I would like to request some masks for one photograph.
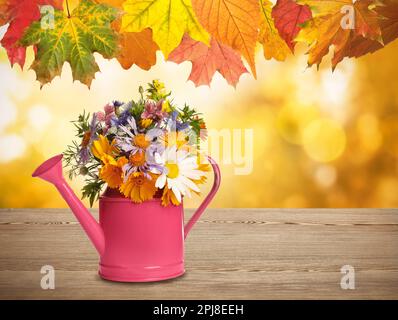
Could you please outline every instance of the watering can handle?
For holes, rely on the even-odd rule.
[[[191,218],[186,225],[184,229],[184,239],[185,239],[195,223],[196,223],[214,197],[218,190],[220,185],[221,180],[221,176],[219,167],[217,163],[210,157],[208,156],[209,163],[210,163],[213,169],[214,173],[214,182],[211,190],[199,207]]]

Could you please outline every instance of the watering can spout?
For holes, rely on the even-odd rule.
[[[98,223],[72,190],[65,180],[62,173],[62,160],[63,154],[51,158],[46,161],[37,168],[32,175],[34,177],[38,177],[53,184],[67,203],[78,220],[91,241],[100,255],[103,254],[105,247],[105,243],[103,231]]]

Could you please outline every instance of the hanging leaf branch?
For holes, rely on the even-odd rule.
[[[96,51],[107,59],[116,58],[125,70],[135,65],[147,71],[156,63],[156,53],[159,49],[167,60],[179,63],[189,61],[193,64],[189,79],[197,85],[208,85],[217,71],[234,87],[242,74],[249,72],[243,64],[243,58],[247,63],[252,74],[256,78],[255,52],[258,44],[262,45],[265,59],[283,61],[290,55],[294,54],[296,43],[301,42],[308,45],[308,66],[319,65],[327,54],[332,51],[332,66],[333,70],[344,58],[358,57],[377,51],[398,37],[398,0],[279,0],[275,4],[267,0],[76,0],[0,0],[0,25],[9,24],[1,43],[7,52],[11,65],[18,64],[23,68],[25,64],[26,47],[34,46],[35,58],[31,68],[35,71],[39,82],[44,85],[60,74],[65,61],[71,65],[73,78],[89,86],[99,69],[93,55]],[[43,19],[53,19],[53,24],[43,25]]]

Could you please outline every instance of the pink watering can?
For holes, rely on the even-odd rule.
[[[215,195],[220,185],[220,171],[218,166],[209,156],[209,161],[214,171],[214,183],[210,192],[185,227],[183,205],[162,207],[160,199],[154,199],[137,204],[126,198],[108,190],[99,199],[99,224],[85,207],[66,182],[62,174],[62,155],[58,155],[46,161],[36,169],[32,176],[41,178],[55,185],[55,186],[67,203],[100,255],[99,272],[101,277],[108,280],[126,282],[143,282],[163,280],[178,277],[184,273],[184,240]]]

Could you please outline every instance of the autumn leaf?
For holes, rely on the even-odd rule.
[[[122,6],[122,5],[125,0],[96,0],[97,3],[100,3],[109,5],[116,8],[120,8],[121,10]]]
[[[242,54],[250,66],[254,77],[256,77],[255,58],[255,49],[259,31],[260,17],[260,9],[258,0],[192,0],[194,10],[197,15],[200,22],[211,35],[216,40],[234,49],[238,52]]]
[[[6,33],[1,41],[1,45],[6,49],[11,65],[18,64],[23,68],[25,63],[26,53],[26,48],[20,45],[19,41],[22,37],[26,29],[35,21],[39,20],[41,16],[39,6],[44,5],[50,5],[56,8],[62,8],[62,0],[15,0],[3,1],[0,2],[0,8],[2,11],[0,18],[1,24],[10,23]]]
[[[263,45],[264,57],[269,60],[273,58],[279,61],[284,61],[290,52],[289,48],[285,42],[281,37],[278,32],[275,26],[271,15],[272,9],[272,3],[268,0],[260,0],[261,16],[259,39],[258,41]]]
[[[379,6],[374,9],[379,15],[379,25],[381,30],[382,42],[370,39],[364,38],[360,36],[355,37],[352,41],[347,57],[355,57],[357,58],[368,53],[372,53],[382,48],[394,40],[398,37],[398,1],[394,0],[384,0],[384,5]]]
[[[384,0],[384,6],[378,6],[375,10],[381,17],[379,24],[381,29],[382,34],[382,38],[384,45],[388,44],[394,40],[398,37],[398,0]]]
[[[354,25],[354,29],[355,33],[364,37],[375,39],[379,38],[381,34],[379,26],[379,17],[373,9],[381,3],[377,0],[357,0],[354,4],[352,0],[298,0],[299,3],[308,5],[314,13],[315,18],[316,17],[339,15],[342,19],[345,13],[342,11],[343,7],[348,6],[353,8],[355,14]]]
[[[149,70],[152,66],[156,64],[156,53],[159,48],[153,40],[152,34],[152,30],[148,28],[145,29],[140,32],[121,32],[121,20],[123,12],[122,7],[124,0],[94,0],[98,3],[108,4],[109,5],[119,9],[121,13],[118,18],[112,23],[112,27],[118,35],[119,50],[116,57],[119,62],[124,69],[130,69],[134,64],[144,70]]]
[[[11,14],[11,10],[9,10],[10,6],[9,4],[9,0],[0,0],[0,25],[4,25],[8,23],[10,19]]]
[[[185,32],[189,34],[191,38],[209,44],[209,35],[199,23],[193,11],[192,7],[191,0],[127,0],[122,4],[125,12],[122,18],[122,23],[121,32],[139,32],[147,28],[151,28],[153,32],[153,38],[163,53],[166,59],[172,50],[176,48],[180,43]]]
[[[139,67],[145,70],[149,70],[152,66],[156,64],[156,53],[159,48],[157,44],[153,41],[152,34],[152,30],[148,28],[145,29],[140,32],[120,32],[120,22],[119,19],[113,23],[113,27],[115,31],[119,32],[119,41],[120,49],[116,57],[119,62],[124,69],[128,69],[135,64]]]
[[[353,4],[350,0],[299,0],[300,3],[309,5],[313,11],[313,18],[305,25],[296,38],[296,41],[304,41],[310,45],[308,61],[309,66],[316,64],[319,66],[324,56],[328,53],[331,46],[334,45],[334,54],[332,60],[332,68],[334,69],[338,63],[348,56],[353,49],[353,45],[357,37],[367,38],[372,40],[381,41],[381,30],[379,24],[380,15],[374,9],[376,2],[372,0],[365,0],[357,1]],[[354,15],[354,28],[343,28],[342,23],[346,17],[346,13],[342,12],[343,5],[352,7]]]
[[[280,35],[286,42],[292,52],[294,52],[294,48],[295,44],[294,39],[300,31],[300,25],[307,21],[312,17],[311,11],[308,6],[304,5],[299,5],[293,0],[278,0],[276,4],[272,10],[272,16],[274,19],[275,26],[278,30]]]
[[[59,10],[55,10],[55,25],[53,29],[42,29],[39,22],[34,22],[28,30],[21,41],[24,46],[37,45],[38,51],[34,62],[31,67],[36,72],[38,80],[43,84],[50,82],[55,77],[60,75],[64,62],[69,62],[71,66],[73,78],[89,86],[99,68],[94,58],[93,53],[98,52],[108,59],[114,57],[117,47],[117,35],[111,28],[111,22],[116,18],[117,10],[106,5],[97,4],[90,0],[82,0],[79,5],[73,10],[69,16],[64,12]]]
[[[239,55],[232,49],[220,43],[216,39],[211,39],[210,47],[200,42],[196,41],[185,35],[180,45],[169,55],[169,60],[177,63],[181,63],[185,61],[192,61],[192,70],[188,80],[193,81],[196,86],[205,85],[209,85],[216,71],[218,71],[227,81],[231,85],[236,86],[239,79],[242,74],[247,72]]]

